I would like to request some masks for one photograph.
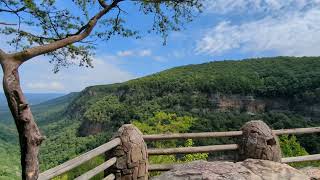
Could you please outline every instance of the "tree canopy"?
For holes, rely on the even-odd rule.
[[[100,0],[73,0],[69,2],[53,0],[42,0],[38,1],[32,0],[0,0],[0,16],[7,17],[7,22],[1,22],[0,29],[0,33],[7,36],[8,42],[13,52],[23,50],[15,55],[21,56],[24,51],[23,58],[28,59],[38,55],[44,54],[50,56],[51,61],[54,65],[54,71],[57,72],[62,67],[77,63],[81,66],[92,67],[92,56],[97,40],[107,41],[114,36],[141,38],[141,32],[154,33],[160,35],[163,39],[165,44],[169,31],[177,31],[183,28],[184,23],[191,21],[197,13],[201,12],[203,2],[200,0],[117,0],[110,1]],[[146,16],[153,18],[153,21],[149,29],[140,29],[138,24],[133,26],[129,24],[125,17],[132,8],[137,10],[141,17]],[[77,61],[70,61],[70,59],[77,59]],[[25,53],[31,50],[35,52]],[[142,17],[140,21],[144,22]]]

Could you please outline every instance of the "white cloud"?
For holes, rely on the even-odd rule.
[[[180,59],[186,56],[187,52],[184,51],[186,50],[180,50],[182,49],[178,50],[174,50],[168,55],[171,57],[175,58]]]
[[[94,59],[93,62],[94,68],[85,68],[75,66],[71,66],[65,69],[61,69],[59,73],[55,74],[52,71],[52,65],[48,61],[48,57],[38,57],[31,60],[22,66],[20,70],[20,76],[22,87],[25,92],[32,92],[36,93],[41,92],[67,92],[80,91],[86,87],[95,85],[108,84],[122,82],[135,78],[135,76],[120,67],[119,60],[117,56],[112,56],[106,55]]]
[[[59,82],[55,81],[51,82],[31,82],[27,83],[27,88],[40,90],[53,91],[61,91],[65,90],[65,89],[64,85]]]
[[[160,62],[166,62],[167,60],[165,57],[161,56],[155,56],[154,55],[153,60]]]
[[[79,73],[75,79],[77,82],[79,79],[79,83],[82,83],[85,87],[87,86],[101,84],[106,84],[122,82],[126,81],[135,77],[133,75],[117,66],[117,64],[111,63],[109,62],[111,61],[115,61],[117,57],[111,56],[103,56],[105,57],[96,58],[93,62],[94,68],[84,69],[80,72]]]
[[[320,55],[319,46],[320,48],[320,12],[319,8],[314,8],[306,11],[298,11],[293,13],[289,13],[278,17],[268,16],[261,19],[249,22],[245,22],[239,25],[226,21],[221,22],[217,25],[207,31],[197,44],[196,51],[200,53],[206,53],[214,55],[221,54],[236,49],[243,51],[258,52],[267,52],[269,51],[274,52],[279,55],[312,56]],[[277,2],[279,1],[273,0],[273,1]]]
[[[236,13],[271,13],[269,12],[276,13],[276,12],[281,13],[291,11],[295,11],[306,10],[306,9],[315,7],[320,5],[320,0],[213,0],[207,0],[206,3],[206,11],[219,14]]]
[[[125,50],[127,51],[119,51],[118,50],[117,55],[121,57],[133,56],[134,54],[134,52],[129,50]]]
[[[152,55],[152,51],[148,49],[146,49],[138,51],[138,55],[143,57],[147,56],[151,56]]]
[[[147,57],[152,60],[159,62],[166,62],[167,60],[168,59],[163,56],[153,54],[152,50],[148,49],[139,49],[137,50],[133,50],[119,51],[116,53],[118,57],[122,58],[125,57]],[[173,51],[175,52],[171,55],[177,58],[179,57],[179,58],[183,56],[182,53],[183,52]]]
[[[117,52],[117,56],[122,57],[137,56],[143,57],[150,56],[152,55],[152,51],[149,49],[142,49],[138,50],[131,50],[119,51]]]

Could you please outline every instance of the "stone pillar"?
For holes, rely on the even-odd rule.
[[[261,120],[257,120],[255,121],[251,121],[246,123],[241,129],[243,133],[242,137],[240,137],[238,142],[239,148],[239,162],[249,158],[256,159],[268,160],[272,161],[281,162],[281,151],[277,136],[273,133],[271,129]]]
[[[124,124],[118,131],[113,138],[121,138],[121,144],[111,151],[106,154],[106,158],[117,157],[117,161],[115,165],[108,170],[107,174],[112,173],[116,176],[116,180],[148,180],[148,160],[147,147],[143,139],[142,132],[141,134],[140,130],[133,125],[129,124]]]

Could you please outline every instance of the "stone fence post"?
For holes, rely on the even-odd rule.
[[[278,139],[277,137],[268,126],[267,124],[260,120],[252,121],[246,123],[241,129],[243,133],[242,137],[240,137],[238,142],[239,148],[239,162],[249,158],[256,159],[268,160],[272,161],[281,162],[281,151]]]
[[[148,180],[148,160],[147,147],[144,141],[142,134],[138,128],[131,124],[125,124],[115,134],[114,138],[120,138],[122,143],[111,151],[106,153],[106,158],[115,157],[117,158],[115,165],[109,169],[107,173],[113,173],[117,180]]]

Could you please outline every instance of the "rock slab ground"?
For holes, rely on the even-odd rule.
[[[159,176],[152,178],[152,180],[309,180],[313,179],[302,172],[288,165],[271,161],[254,159],[247,159],[247,160],[240,162],[235,163],[231,162],[221,161],[210,162],[204,161],[197,161],[186,164],[178,165],[171,170],[162,174]]]

